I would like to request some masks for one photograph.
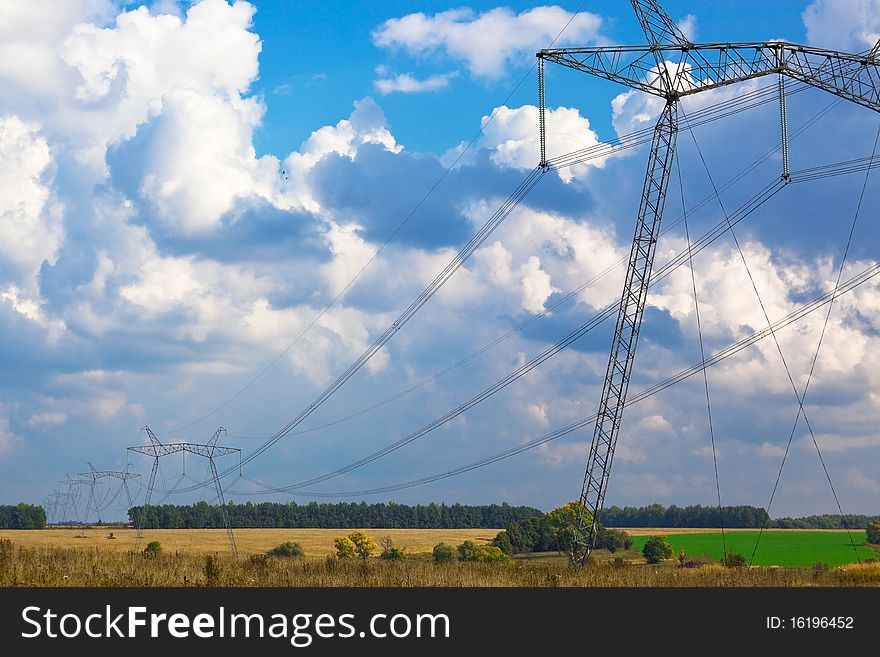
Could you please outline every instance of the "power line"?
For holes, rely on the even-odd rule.
[[[786,316],[778,320],[770,327],[763,328],[717,352],[705,360],[683,369],[671,376],[659,381],[631,397],[627,402],[626,407],[639,403],[691,377],[736,355],[745,349],[770,336],[772,330],[779,331],[813,313],[837,298],[880,276],[880,262],[876,262],[842,284],[792,311]],[[260,496],[280,492],[296,495],[319,497],[351,497],[389,492],[408,488],[459,475],[501,461],[569,434],[594,422],[596,418],[594,414],[522,444],[457,468],[418,479],[377,488],[341,492],[289,491],[282,488],[273,489],[262,482],[246,476],[241,478],[266,489],[259,492],[237,491],[229,490],[230,493],[248,496]]]
[[[695,316],[698,334],[701,362],[705,362],[705,353],[699,301],[696,284],[692,250],[687,219],[687,213],[680,162],[680,158],[677,154],[675,162],[679,185],[687,248],[690,273],[694,302]],[[722,552],[726,561],[728,555],[724,527],[724,515],[720,487],[720,481],[713,421],[712,414],[707,368],[703,368],[703,378],[705,393],[708,426],[712,453],[722,541]]]

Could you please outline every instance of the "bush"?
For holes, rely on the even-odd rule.
[[[672,555],[672,547],[664,536],[651,536],[642,548],[642,553],[648,563],[653,564],[658,564],[661,560],[670,558]]]
[[[729,568],[737,568],[746,566],[747,564],[745,557],[741,554],[732,552],[729,549],[722,560],[723,565]]]
[[[472,560],[479,562],[506,562],[511,560],[510,556],[502,552],[498,547],[491,545],[484,545],[477,548],[473,555]]]
[[[623,557],[617,556],[612,560],[611,564],[613,568],[618,569],[626,567],[629,563]]]
[[[347,536],[339,536],[334,539],[334,543],[336,550],[336,557],[340,559],[349,559],[354,557],[355,553],[355,546],[351,539]]]
[[[627,532],[611,528],[600,527],[597,537],[597,547],[606,549],[613,554],[619,549],[630,550],[633,544],[631,539]]]
[[[350,533],[348,537],[353,544],[356,554],[365,561],[371,556],[378,546],[371,536],[360,530],[357,530]]]
[[[458,546],[458,557],[460,561],[471,561],[475,560],[474,557],[478,548],[474,542],[470,540],[467,540]]]
[[[456,549],[450,545],[442,542],[433,547],[433,559],[435,563],[449,563],[455,561],[456,557]]]
[[[301,558],[304,556],[304,552],[300,544],[294,542],[288,541],[277,546],[271,549],[267,552],[267,555],[282,558]]]
[[[826,562],[818,561],[813,564],[812,569],[813,575],[819,575],[823,573],[827,573],[830,569],[828,564]]]
[[[867,536],[867,542],[873,544],[880,544],[880,522],[874,522],[868,524],[866,528]]]
[[[379,558],[385,560],[389,560],[393,561],[404,560],[406,557],[405,549],[394,547],[391,537],[386,537],[380,540],[380,544],[382,548],[382,551]]]
[[[161,554],[162,550],[160,542],[156,541],[151,541],[146,546],[143,551],[143,555],[148,557],[157,556]]]

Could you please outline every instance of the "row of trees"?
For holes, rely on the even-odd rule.
[[[46,513],[42,506],[20,503],[17,505],[4,505],[0,506],[0,529],[43,529],[46,525]]]
[[[610,527],[676,527],[713,528],[722,526],[722,514],[717,506],[694,505],[683,507],[674,505],[666,507],[656,503],[642,507],[622,507],[612,506],[603,510],[601,514],[601,520],[604,525]],[[771,526],[769,517],[764,509],[751,506],[723,506],[723,526],[731,528],[759,528],[766,523]]]
[[[873,523],[880,523],[880,516],[870,516],[858,514],[847,514],[845,515],[816,515],[798,518],[780,518],[773,521],[771,526],[775,528],[792,529],[853,529],[865,527]]]
[[[717,506],[694,505],[683,507],[674,505],[667,507],[657,504],[640,507],[622,507],[612,506],[602,511],[601,519],[604,525],[610,527],[619,527],[714,528],[722,526],[722,516]],[[730,528],[759,528],[763,526],[784,529],[851,529],[864,527],[873,522],[880,522],[880,516],[871,516],[855,514],[839,515],[816,515],[796,518],[786,517],[771,520],[764,509],[751,506],[723,506],[723,526]]]
[[[409,505],[393,503],[311,503],[303,505],[275,502],[236,504],[230,502],[227,506],[231,524],[236,528],[327,528],[350,527],[379,528],[486,528],[502,527],[543,515],[539,509],[522,506],[511,506],[507,504],[477,505],[447,504]],[[190,506],[168,505],[151,505],[144,510],[143,506],[131,507],[129,517],[133,523],[143,521],[144,528],[220,528],[224,526],[222,511],[219,506],[199,502]]]

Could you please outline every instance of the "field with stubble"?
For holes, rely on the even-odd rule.
[[[0,530],[0,540],[8,539],[21,546],[98,549],[125,553],[135,549],[136,530],[102,527],[76,528],[51,528],[40,530]],[[299,542],[308,558],[323,558],[334,551],[334,537],[350,533],[353,529],[274,529],[235,529],[234,536],[239,553],[243,558],[255,554],[264,554],[270,549],[286,541]],[[489,542],[501,531],[497,529],[365,529],[375,540],[390,537],[395,547],[403,548],[409,553],[430,552],[437,543],[445,542],[455,546],[468,539],[482,545]],[[158,541],[166,553],[177,552],[199,555],[229,553],[230,549],[226,531],[222,529],[159,529],[145,531],[141,547],[152,541]],[[108,538],[111,532],[114,538]]]

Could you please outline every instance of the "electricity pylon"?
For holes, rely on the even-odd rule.
[[[133,505],[131,494],[127,482],[130,479],[141,476],[138,474],[128,472],[128,463],[122,471],[97,471],[94,467],[91,462],[86,462],[89,467],[89,472],[79,474],[79,476],[90,478],[95,483],[99,480],[105,478],[112,478],[119,479],[126,495],[128,505],[127,509],[131,509]]]
[[[654,130],[645,179],[628,266],[580,498],[581,506],[571,558],[574,565],[583,565],[595,547],[599,518],[603,505],[630,380],[674,154],[678,124],[678,102],[686,96],[773,74],[780,76],[780,90],[784,95],[784,77],[789,77],[880,113],[880,42],[866,53],[852,54],[781,41],[695,44],[689,41],[656,0],[630,0],[647,40],[647,45],[548,49],[536,53],[539,59],[541,164],[546,166],[543,73],[544,62],[554,63],[665,99],[665,104]],[[787,156],[782,177],[787,180]]]
[[[58,523],[60,514],[59,511],[62,507],[66,510],[70,493],[61,492],[57,486],[49,495],[47,499],[47,512],[48,510],[47,524],[49,525]]]
[[[97,513],[100,513],[97,510],[97,503],[95,495],[96,478],[78,479],[72,479],[68,476],[66,483],[71,486],[85,485],[89,486],[89,496],[84,509],[82,524],[86,525],[88,521],[88,514],[94,501]]]
[[[67,516],[67,513],[71,506],[75,508],[78,502],[77,485],[72,481],[68,475],[66,479],[60,481],[59,484],[63,484],[67,486],[67,492],[62,494],[63,504],[59,522],[64,522]]]
[[[238,554],[221,485],[214,458],[235,453],[241,454],[241,449],[220,446],[216,445],[220,435],[227,431],[222,427],[217,429],[207,444],[191,443],[187,442],[163,444],[146,425],[143,429],[149,441],[148,445],[135,446],[127,448],[132,451],[153,457],[154,461],[145,495],[141,517],[136,524],[136,548],[139,550],[143,537],[144,516],[151,499],[161,457],[180,452],[184,453],[189,452],[208,459],[213,480],[233,556],[237,558]]]

